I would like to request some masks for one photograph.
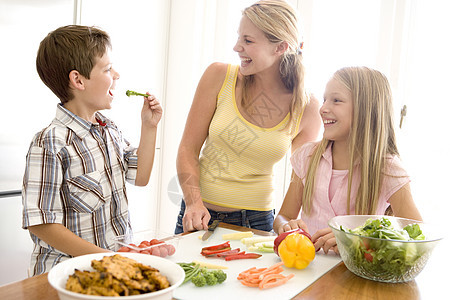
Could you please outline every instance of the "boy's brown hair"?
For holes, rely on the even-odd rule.
[[[41,79],[53,92],[60,100],[63,104],[74,98],[73,94],[69,87],[69,74],[72,70],[76,70],[82,75],[88,79],[90,78],[90,73],[98,58],[101,58],[105,53],[107,48],[111,48],[111,43],[109,35],[100,29],[95,27],[76,25],[67,25],[59,28],[49,33],[41,42],[37,53],[36,64],[37,71]]]

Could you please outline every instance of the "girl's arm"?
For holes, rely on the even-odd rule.
[[[153,166],[156,143],[157,127],[162,115],[162,108],[159,102],[154,96],[147,93],[149,96],[145,97],[141,113],[142,124],[141,127],[141,133],[139,146],[137,150],[138,161],[137,162],[137,169],[135,185],[139,186],[143,186],[147,185],[150,177]]]
[[[273,223],[273,228],[276,233],[279,234],[283,232],[298,228],[301,228],[308,231],[306,224],[300,219],[297,219],[302,205],[302,201],[303,185],[299,177],[298,177],[293,170],[291,180],[288,190],[286,194],[281,208]]]
[[[110,250],[104,249],[93,244],[83,239],[78,236],[61,224],[57,223],[47,223],[49,224],[44,224],[32,226],[28,226],[28,230],[49,245],[62,252],[72,256],[78,256],[86,254],[107,252],[111,252]]]
[[[407,183],[390,197],[389,202],[393,211],[395,217],[399,217],[417,220],[418,221],[423,221],[419,211],[416,206],[413,200],[411,192],[409,183]]]
[[[317,140],[320,129],[322,125],[322,120],[319,111],[320,106],[319,102],[312,94],[310,100],[306,106],[299,126],[299,131],[295,138],[293,139],[291,147],[291,154],[293,152],[304,144],[308,142]]]
[[[200,151],[208,134],[210,124],[216,109],[217,97],[221,88],[227,72],[227,65],[220,63],[214,63],[207,68],[199,82],[187,120],[181,142],[179,146],[176,165],[179,180],[186,206],[185,214],[183,218],[183,227],[185,232],[189,231],[206,229],[210,218],[209,212],[203,204],[199,184],[199,176],[200,172],[199,163],[199,159]]]

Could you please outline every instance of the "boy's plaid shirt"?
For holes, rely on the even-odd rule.
[[[100,124],[93,124],[75,115],[59,104],[57,108],[56,117],[49,126],[35,135],[28,151],[22,191],[23,211],[23,228],[39,224],[60,223],[80,237],[100,247],[112,250],[114,245],[112,238],[129,232],[128,202],[126,194],[125,180],[134,183],[137,169],[137,158],[136,149],[131,147],[114,124],[100,113],[96,115]],[[48,271],[53,265],[71,256],[58,251],[30,233],[35,245],[31,260],[32,274],[37,275]]]

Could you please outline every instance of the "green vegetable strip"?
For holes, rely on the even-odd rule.
[[[127,90],[126,92],[126,96],[130,97],[131,96],[142,96],[146,97],[149,96],[149,95],[141,93],[135,92],[136,91]]]

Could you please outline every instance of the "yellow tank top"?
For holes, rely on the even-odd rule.
[[[288,134],[289,130],[283,130],[289,120],[289,113],[277,126],[270,128],[262,128],[247,121],[238,110],[235,97],[235,89],[239,66],[228,65],[226,77],[217,98],[216,110],[210,125],[208,136],[200,156],[200,185],[203,201],[224,207],[264,211],[273,209],[273,167],[275,163],[282,159],[290,147],[293,137]],[[295,125],[297,132],[301,116]]]

